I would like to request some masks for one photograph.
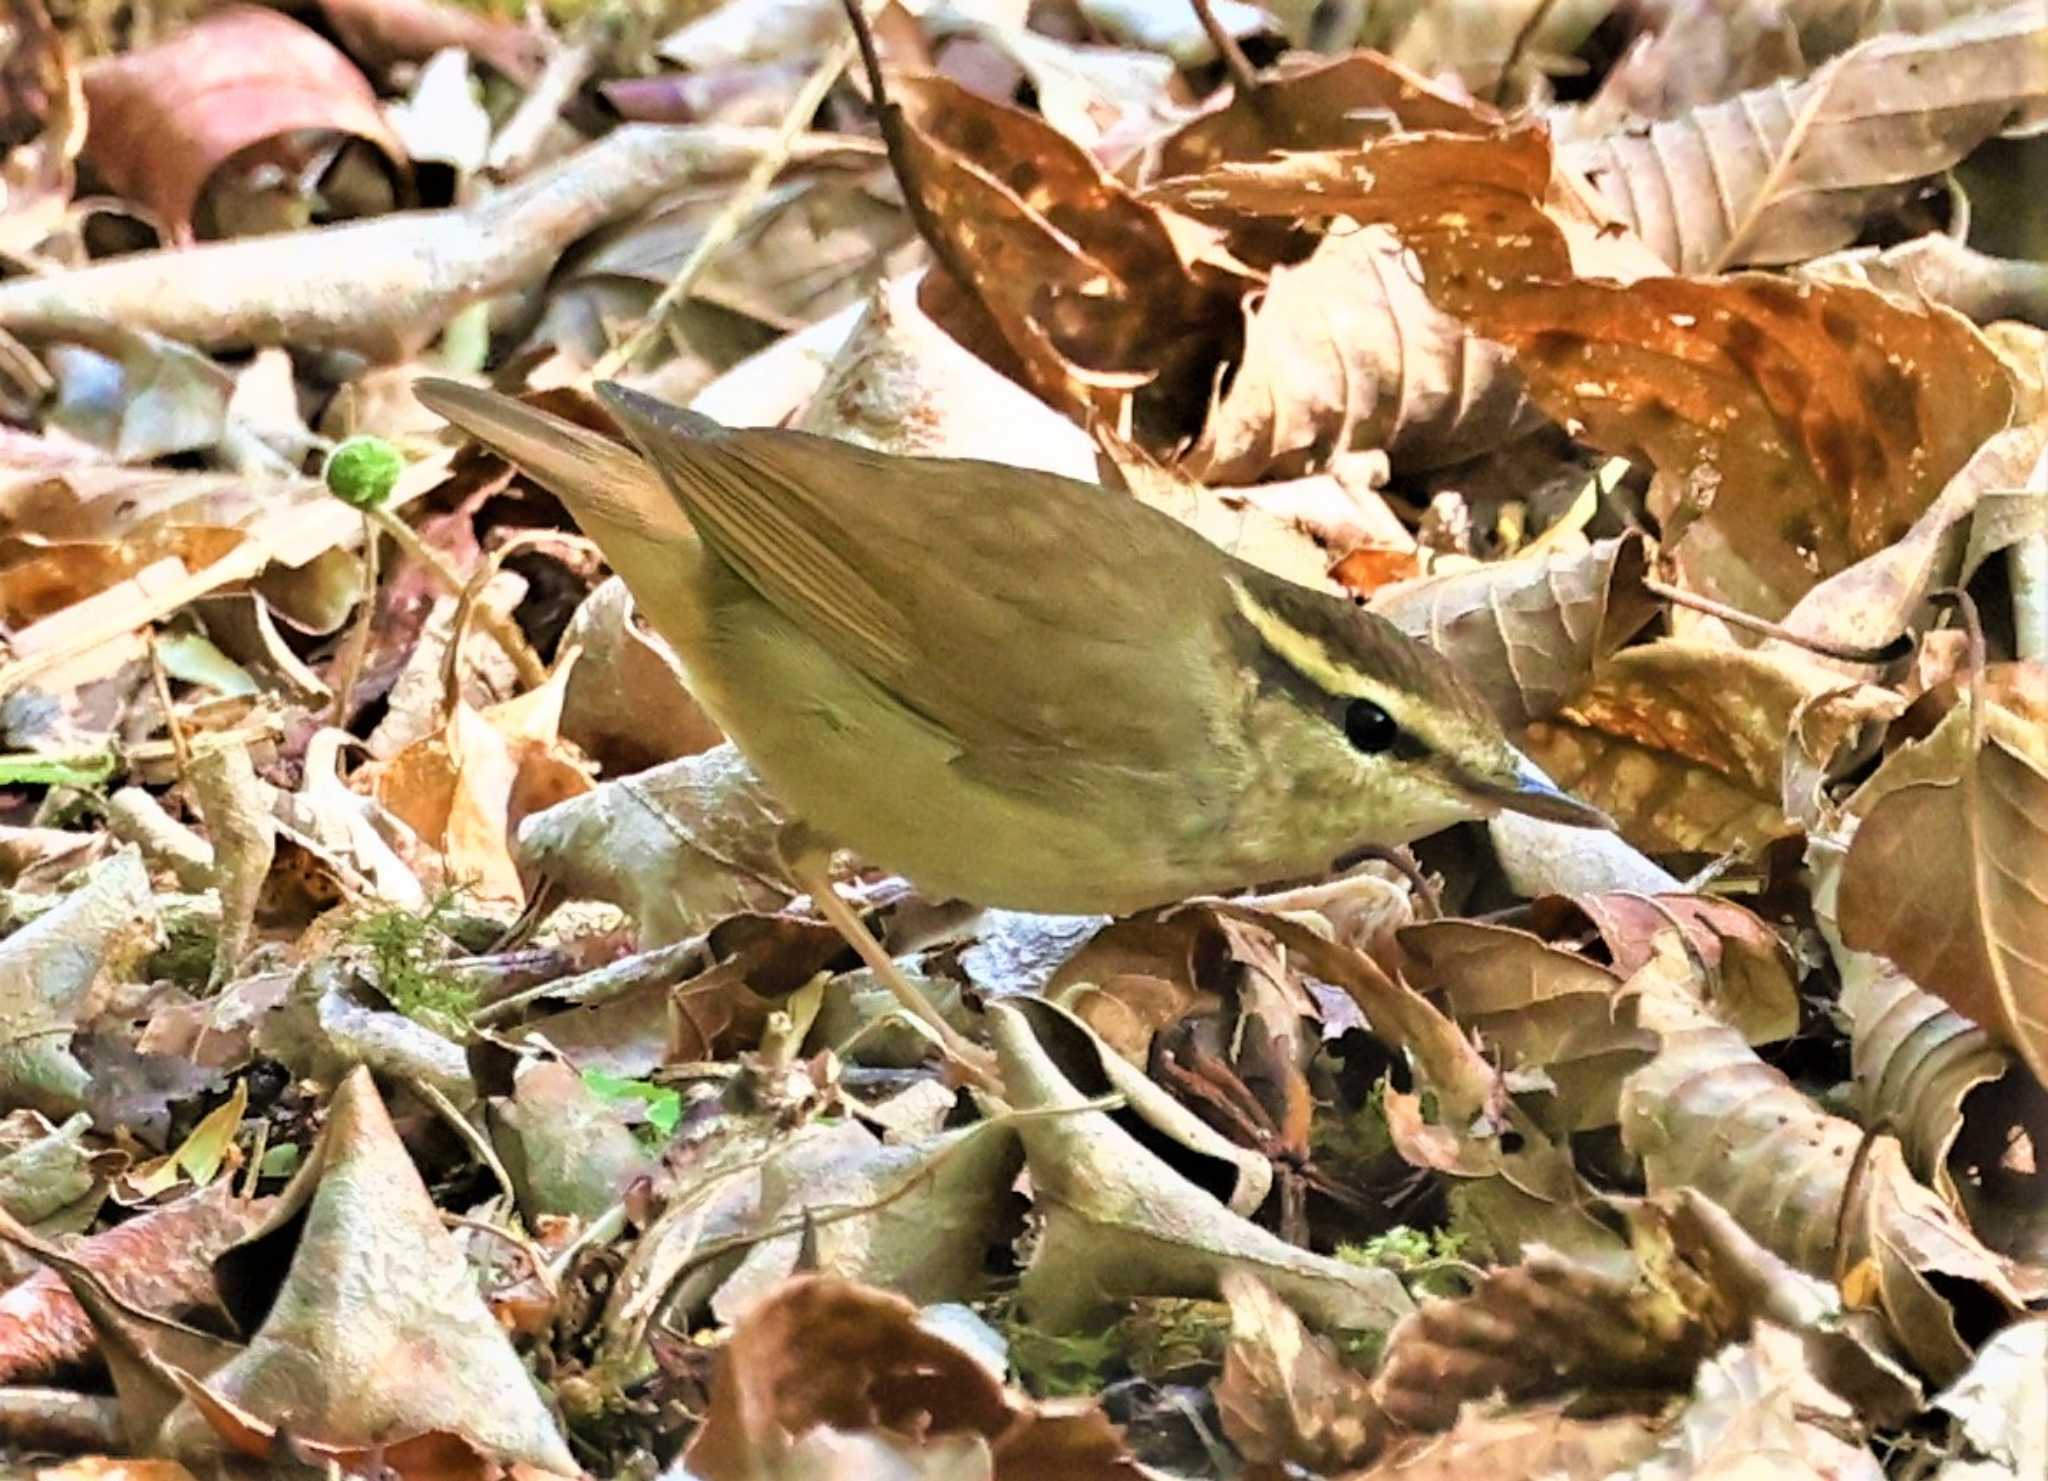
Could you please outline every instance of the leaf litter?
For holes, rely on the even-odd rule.
[[[940,4],[872,12],[884,78],[812,76],[848,34],[837,4],[473,7],[436,0],[113,10],[11,7],[0,351],[0,1346],[8,1470],[34,1476],[1628,1476],[2035,1477],[2045,1463],[2048,1038],[2048,570],[2039,263],[2018,255],[1990,171],[2038,168],[2048,37],[2038,6],[1543,5]],[[840,856],[834,878],[948,1024],[993,1057],[972,1089],[939,1074],[938,1032],[852,957],[788,866],[784,809],[692,694],[688,662],[659,639],[678,512],[592,394],[605,375],[742,425],[795,425],[891,453],[986,460],[1104,482],[1269,570],[1358,600],[1449,655],[1548,772],[1618,820],[1619,838],[1507,817],[1422,840],[1405,861],[1112,919],[976,909]],[[502,422],[517,467],[457,437],[411,395],[432,374],[520,396],[538,419]],[[396,486],[329,496],[327,455],[357,434],[385,439]],[[594,477],[612,500],[581,530],[568,509]]]

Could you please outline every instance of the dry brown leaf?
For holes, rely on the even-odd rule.
[[[84,143],[86,119],[80,72],[69,45],[52,24],[42,0],[12,0],[7,9],[14,41],[0,67],[0,110],[17,130],[25,119],[40,124],[34,138],[13,144],[0,164],[0,188],[4,188],[4,210],[0,210],[0,245],[13,254],[31,254],[61,223],[70,205],[75,182],[75,161]]]
[[[91,121],[84,154],[116,190],[149,206],[177,240],[190,240],[193,212],[204,187],[217,168],[244,149],[296,131],[317,130],[356,136],[377,146],[396,171],[405,168],[404,150],[383,119],[369,84],[351,62],[315,32],[272,9],[233,5],[214,11],[165,43],[93,62],[83,74]]]
[[[593,789],[583,766],[563,749],[557,737],[570,663],[560,664],[546,686],[480,712],[458,697],[443,729],[405,748],[362,779],[380,803],[439,855],[446,881],[475,890],[478,899],[522,905],[527,893],[513,854],[519,825],[526,816]]]
[[[1129,1108],[1115,1125],[1144,1138],[1147,1151],[1160,1167],[1146,1166],[1142,1178],[1130,1180],[1181,1191],[1174,1179],[1183,1177],[1215,1197],[1230,1214],[1248,1218],[1266,1202],[1275,1172],[1264,1153],[1233,1142],[1095,1037],[1081,1020],[1055,1004],[1021,1000],[1020,1015],[1005,1024],[1021,1070],[1013,1088],[1018,1106],[1077,1106],[1090,1093],[1105,1091],[1123,1096]],[[1123,1145],[1108,1121],[1090,1122],[1068,1144],[1073,1156],[1099,1162]],[[1119,1177],[1100,1190],[1112,1197],[1076,1199],[1076,1211],[1099,1216],[1111,1230],[1125,1222],[1120,1202],[1129,1189]],[[1053,1142],[1041,1142],[1035,1150],[1041,1162],[1052,1153]],[[1085,1187],[1086,1177],[1073,1176],[1063,1186]],[[1180,1207],[1182,1216],[1200,1206],[1200,1200]]]
[[[1234,1271],[1221,1278],[1221,1292],[1231,1309],[1231,1333],[1214,1393],[1224,1430],[1241,1455],[1255,1466],[1297,1465],[1322,1474],[1366,1460],[1377,1447],[1384,1422],[1366,1379],[1343,1365],[1331,1343],[1306,1329],[1290,1309],[1256,1276]]]
[[[2026,1300],[2009,1265],[1980,1244],[1946,1203],[1908,1173],[1898,1142],[1827,1114],[1705,1010],[1698,995],[1696,969],[1677,947],[1675,935],[1631,981],[1645,996],[1643,1019],[1663,1035],[1663,1049],[1624,1087],[1621,1122],[1625,1146],[1642,1161],[1651,1193],[1690,1186],[1720,1205],[1764,1247],[1806,1273],[1844,1284],[1848,1305],[1876,1309],[1919,1369],[1943,1382],[1955,1377],[2000,1310],[2018,1311]]]
[[[1677,929],[1704,975],[1708,999],[1716,1016],[1757,1046],[1791,1038],[1800,1025],[1799,972],[1780,934],[1756,914],[1729,900],[1704,895],[1611,892],[1534,902],[1538,929],[1552,939],[1576,934],[1581,913],[1598,930],[1614,971],[1626,979],[1656,956],[1663,933]]]
[[[672,649],[637,620],[635,600],[623,580],[615,576],[598,586],[577,608],[561,638],[560,649],[579,649],[582,654],[570,674],[562,710],[561,734],[610,775],[634,774],[668,761],[707,750],[723,741],[722,732],[691,696],[683,670]]]
[[[1961,317],[1839,285],[1797,284],[1752,273],[1718,280],[1644,279],[1622,287],[1594,282],[1511,287],[1496,295],[1473,279],[1455,279],[1431,265],[1431,291],[1481,333],[1514,347],[1535,397],[1584,441],[1657,467],[1664,482],[1657,504],[1667,541],[1697,588],[1767,616],[1779,617],[1818,581],[1898,540],[1989,436],[2005,427],[2014,405],[2010,380],[1996,356]]]
[[[1645,1280],[1684,1302],[1692,1324],[1707,1347],[1752,1336],[1759,1323],[1768,1322],[1797,1335],[1812,1369],[1837,1395],[1852,1402],[1866,1424],[1879,1428],[1904,1423],[1922,1407],[1924,1393],[1873,1313],[1849,1310],[1833,1282],[1800,1272],[1759,1243],[1721,1207],[1695,1189],[1680,1187],[1648,1200],[1616,1199],[1615,1210],[1627,1220]]]
[[[1613,1232],[1588,1214],[1593,1195],[1564,1150],[1510,1095],[1502,1073],[1459,1026],[1411,986],[1394,978],[1369,955],[1328,939],[1300,921],[1246,905],[1218,902],[1208,908],[1256,926],[1285,948],[1296,967],[1350,995],[1375,1038],[1409,1057],[1421,1082],[1411,1095],[1388,1089],[1382,1101],[1394,1148],[1413,1165],[1451,1174],[1460,1181],[1451,1193],[1464,1227],[1498,1258],[1511,1260],[1526,1243],[1545,1246],[1602,1269],[1616,1269],[1627,1256]]]
[[[1500,348],[1480,339],[1441,308],[1447,286],[1477,279],[1499,292],[1508,283],[1569,275],[1567,239],[1537,209],[1549,176],[1549,149],[1541,132],[1527,127],[1481,135],[1437,133],[1390,136],[1366,147],[1222,164],[1202,174],[1163,181],[1147,196],[1227,228],[1233,253],[1272,272],[1270,287],[1249,301],[1245,341],[1190,460],[1202,476],[1229,480],[1299,473],[1345,451],[1383,446],[1397,467],[1431,467],[1489,451],[1531,424],[1524,386]],[[1330,228],[1304,261],[1293,223],[1301,217],[1330,219]]]
[[[112,1289],[108,1279],[89,1264],[31,1234],[5,1213],[0,1211],[0,1240],[61,1275],[80,1308],[88,1314],[118,1399],[118,1427],[132,1452],[160,1451],[159,1434],[164,1421],[182,1402],[180,1382],[214,1371],[243,1352],[238,1344],[143,1310]]]
[[[245,1253],[287,1226],[299,1229],[296,1247],[270,1310],[245,1351],[185,1390],[190,1404],[166,1420],[163,1450],[186,1459],[248,1449],[246,1426],[255,1427],[259,1458],[280,1430],[322,1454],[360,1458],[389,1446],[385,1462],[407,1475],[400,1444],[478,1454],[569,1475],[579,1471],[513,1349],[480,1298],[473,1277],[405,1151],[366,1069],[358,1068],[336,1087],[320,1140],[267,1222],[241,1249]]]
[[[2037,505],[2048,484],[2048,421],[2031,420],[1994,433],[1975,452],[1901,538],[1812,587],[1785,616],[1785,626],[1799,635],[1852,646],[1880,647],[1907,631],[1932,590],[1968,582],[1987,553],[2001,547],[1997,538],[1976,533],[1995,517],[1977,513],[1995,507],[2001,495],[2017,495],[2026,504]],[[2022,537],[2023,527],[2010,531],[2011,541]],[[1970,536],[1967,548],[1962,537],[1967,526]]]
[[[1428,1303],[1394,1330],[1371,1386],[1372,1397],[1392,1422],[1416,1430],[1448,1430],[1464,1404],[1500,1393],[1511,1401],[1553,1396],[1576,1390],[1653,1389],[1682,1385],[1708,1349],[1709,1337],[1694,1310],[1705,1298],[1696,1276],[1677,1288],[1665,1283],[1666,1270],[1625,1280],[1546,1252],[1539,1252],[1522,1263],[1490,1271],[1468,1297]]]
[[[520,864],[559,884],[571,897],[610,901],[633,916],[644,946],[664,945],[696,937],[736,910],[770,912],[787,903],[795,890],[777,883],[783,873],[776,842],[787,819],[755,772],[729,744],[648,771],[607,782],[535,819],[518,842]]]
[[[267,1215],[269,1200],[243,1200],[226,1179],[174,1202],[156,1207],[70,1247],[71,1256],[100,1275],[114,1294],[145,1311],[180,1318],[197,1309],[219,1307],[212,1266],[215,1257],[241,1239]],[[87,1360],[94,1348],[94,1331],[89,1317],[58,1272],[45,1268],[10,1288],[0,1299],[0,1383],[17,1384]]]
[[[1886,958],[1846,947],[1834,916],[1843,849],[1818,841],[1809,849],[1816,878],[1815,910],[1840,978],[1840,1007],[1847,1017],[1859,1116],[1870,1125],[1884,1118],[1896,1129],[1913,1173],[1959,1210],[1989,1246],[2011,1257],[2041,1264],[2048,1255],[2048,1202],[2041,1197],[2042,1169],[2019,1151],[2048,1143],[2048,1096],[1995,1036],[1922,988]]]
[[[522,87],[531,84],[548,51],[546,37],[516,23],[441,0],[319,0],[320,7],[350,55],[365,66],[382,69],[397,61],[425,61],[443,48],[458,48],[489,64]]]
[[[1113,410],[1122,396],[1144,386],[1145,421],[1184,417],[1188,388],[1205,384],[1217,337],[1230,329],[1238,299],[1254,279],[1222,256],[1209,230],[1138,199],[1076,145],[1030,114],[986,100],[941,77],[902,77],[891,83],[891,97],[904,109],[915,177],[908,187],[920,194],[944,240],[941,261],[972,278],[962,285],[939,273],[927,278],[923,302],[955,338],[990,357],[1007,345],[1030,389],[1080,419]],[[1155,434],[1168,443],[1181,428]],[[954,311],[940,306],[950,288]]]
[[[1500,124],[1499,115],[1385,56],[1360,50],[1334,59],[1293,52],[1262,78],[1254,93],[1230,93],[1224,106],[1204,113],[1161,141],[1154,175],[1164,177],[1200,174],[1227,160],[1253,160],[1281,151],[1293,153],[1353,148],[1397,130],[1488,134]]]
[[[1110,923],[1069,956],[1043,989],[1045,998],[1067,1009],[1127,1062],[1140,1068],[1147,1063],[1153,1038],[1162,1029],[1188,1015],[1217,1013],[1223,1005],[1220,995],[1203,989],[1196,972],[1196,955],[1210,927],[1201,911],[1182,910],[1164,914],[1149,912]]]
[[[1612,209],[1676,271],[1715,271],[1732,265],[1793,263],[1850,244],[1868,215],[1902,198],[1915,181],[1948,169],[1991,135],[2048,107],[2048,33],[2038,4],[2022,3],[1961,21],[1924,37],[1879,35],[1798,84],[1779,82],[1633,133],[1564,146],[1559,164],[1589,178]]]
[[[1515,1097],[1550,1134],[1559,1137],[1614,1124],[1623,1081],[1656,1051],[1656,1035],[1637,1026],[1637,1004],[1623,993],[1624,979],[1609,969],[1522,931],[1473,921],[1445,920],[1404,927],[1397,936],[1420,987],[1440,992],[1449,1015],[1500,1057],[1505,1072],[1530,1086]]]
[[[1299,255],[1299,242],[1273,232],[1275,222],[1292,227],[1303,218],[1347,217],[1360,224],[1388,224],[1424,260],[1432,296],[1444,299],[1446,286],[1460,293],[1500,292],[1512,284],[1569,277],[1572,258],[1564,228],[1541,209],[1551,183],[1552,157],[1547,134],[1527,124],[1479,133],[1435,132],[1391,135],[1357,147],[1220,163],[1201,173],[1165,178],[1149,187],[1142,198],[1198,217],[1230,232],[1231,246],[1240,258],[1262,268]]]
[[[1552,776],[1610,812],[1631,842],[1653,852],[1679,850],[1713,851],[1762,843],[1789,830],[1783,789],[1791,763],[1826,770],[1868,721],[1891,718],[1904,704],[1890,692],[1847,680],[1804,654],[1772,653],[1667,639],[1624,650],[1603,664],[1592,681],[1551,719],[1529,726],[1524,745]]]
[[[1085,1109],[1089,1099],[1048,1052],[1045,1040],[1059,1038],[1059,1016],[1050,1006],[1022,997],[990,1004],[989,1021],[1007,1089],[1018,1107],[1064,1112],[1027,1119],[1018,1127],[1045,1224],[1018,1293],[1034,1321],[1058,1330],[1077,1325],[1118,1299],[1136,1295],[1213,1295],[1223,1274],[1234,1269],[1258,1274],[1316,1326],[1382,1331],[1413,1306],[1401,1284],[1388,1270],[1363,1268],[1297,1248],[1232,1212],[1219,1196],[1184,1175],[1106,1112]],[[1138,1091],[1143,1077],[1112,1081],[1103,1075],[1089,1091]],[[1239,1170],[1226,1163],[1219,1171],[1234,1182]],[[1114,1069],[1113,1056],[1097,1062],[1100,1070]],[[1210,1182],[1219,1169],[1209,1161]]]
[[[788,1280],[748,1315],[719,1354],[709,1414],[685,1453],[684,1464],[709,1481],[736,1481],[786,1473],[794,1449],[819,1426],[889,1439],[915,1461],[919,1448],[977,1436],[988,1444],[996,1481],[1033,1481],[1054,1475],[1079,1481],[1134,1481],[1140,1473],[1114,1428],[1092,1402],[1037,1403],[1007,1391],[973,1355],[920,1326],[913,1304],[893,1294],[821,1275]]]
[[[1653,619],[1657,605],[1642,586],[1651,552],[1646,538],[1635,534],[1596,543],[1579,552],[1491,563],[1476,568],[1385,588],[1374,594],[1371,608],[1450,658],[1478,687],[1510,729],[1552,717],[1590,682],[1595,670]]]
[[[1890,957],[1911,977],[2017,1052],[2039,1080],[2048,1081],[2048,968],[2038,947],[2048,929],[2048,888],[2036,877],[2048,857],[2048,729],[1987,701],[1977,734],[1971,705],[1958,705],[1928,740],[1899,752],[1859,793],[1853,804],[1862,819],[1843,866],[1837,909],[1843,940],[1848,946]]]
[[[743,1237],[744,1253],[711,1300],[716,1320],[731,1326],[794,1274],[827,1275],[886,1289],[921,1306],[976,1299],[988,1290],[988,1255],[1013,1237],[1016,1223],[1009,1196],[1022,1162],[1014,1129],[998,1119],[889,1144],[867,1129],[833,1140],[833,1154],[798,1162],[772,1155],[761,1169],[759,1204]]]

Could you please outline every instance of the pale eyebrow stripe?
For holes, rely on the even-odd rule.
[[[1405,727],[1405,705],[1392,689],[1334,660],[1324,642],[1297,629],[1263,604],[1236,577],[1225,577],[1239,611],[1272,653],[1328,694],[1365,699],[1378,704]]]

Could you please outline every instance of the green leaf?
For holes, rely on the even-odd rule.
[[[594,1069],[582,1071],[583,1084],[597,1097],[612,1102],[632,1100],[644,1103],[646,1120],[665,1137],[673,1134],[681,1119],[681,1096],[673,1088],[655,1085],[649,1082],[629,1079]]]

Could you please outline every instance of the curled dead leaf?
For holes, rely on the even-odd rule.
[[[194,208],[211,174],[244,149],[298,130],[324,130],[358,137],[373,143],[396,172],[406,168],[403,149],[384,121],[371,88],[351,62],[316,33],[275,10],[233,4],[213,12],[158,46],[99,60],[86,69],[84,80],[91,120],[84,153],[117,190],[148,205],[176,238],[189,239]]]

